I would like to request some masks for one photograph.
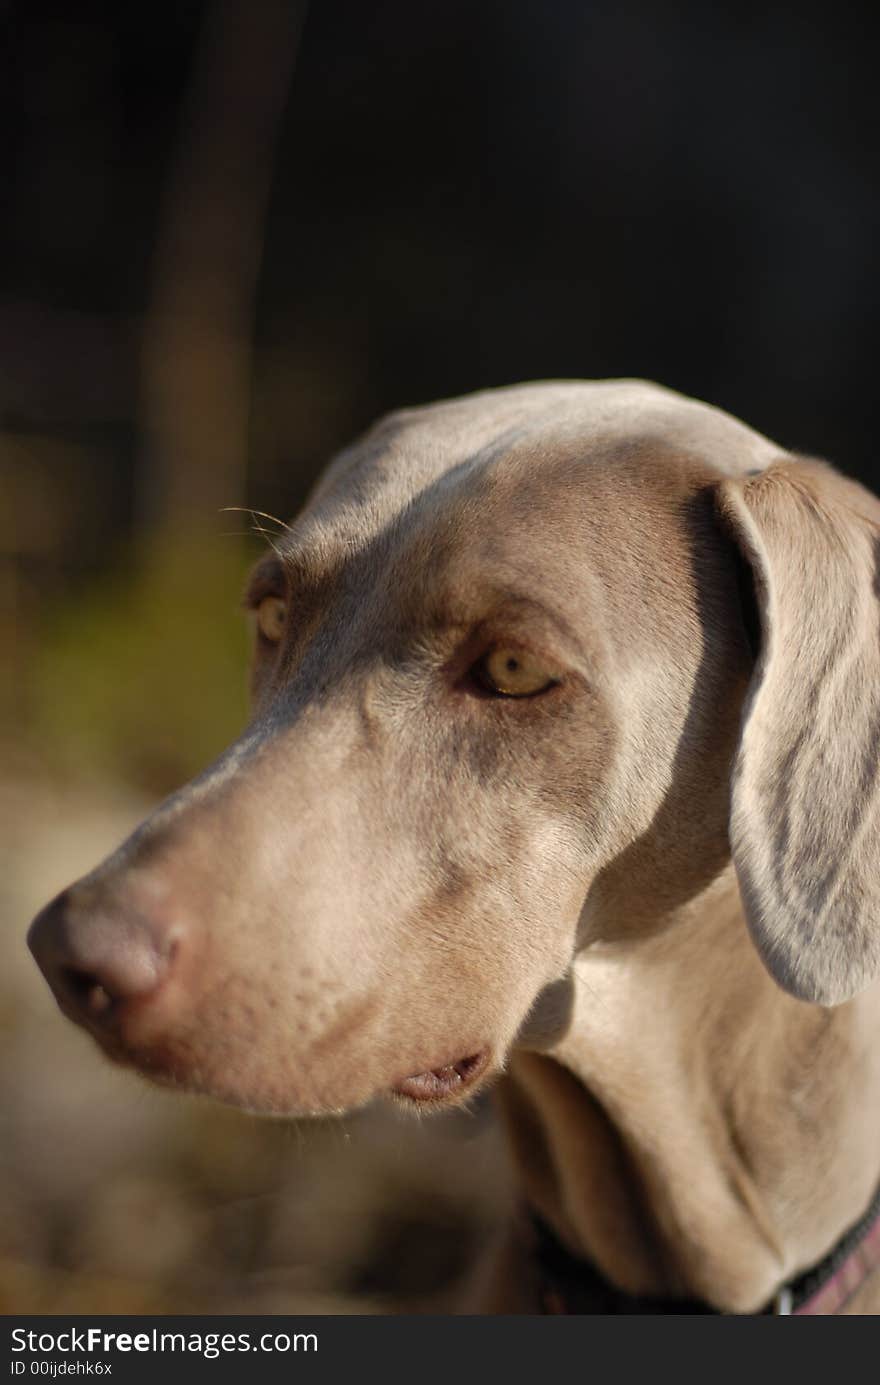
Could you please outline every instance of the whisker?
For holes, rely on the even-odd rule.
[[[252,518],[257,517],[268,520],[278,525],[281,530],[290,532],[291,528],[289,524],[275,516],[263,511],[241,506],[229,506],[221,508],[220,513],[233,512],[237,512],[251,515]]]
[[[284,556],[281,550],[274,541],[274,537],[270,531],[254,522],[252,526],[252,532],[260,534],[265,537],[268,543],[278,558],[283,562]]]

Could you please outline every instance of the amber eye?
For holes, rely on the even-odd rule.
[[[545,691],[559,681],[538,658],[522,650],[502,646],[487,653],[477,666],[476,673],[481,683],[491,692],[510,697],[526,697]]]
[[[282,598],[275,596],[266,596],[259,603],[256,609],[257,626],[262,636],[271,643],[279,643],[283,635],[287,621],[287,604]]]

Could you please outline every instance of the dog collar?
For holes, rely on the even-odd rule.
[[[570,1253],[542,1220],[532,1213],[535,1253],[539,1269],[543,1310],[549,1314],[665,1314],[692,1315],[718,1314],[718,1310],[699,1300],[631,1296],[617,1289],[589,1262]],[[880,1188],[862,1218],[848,1230],[823,1259],[779,1289],[769,1304],[757,1312],[762,1315],[832,1315],[840,1313],[873,1270],[880,1267]]]

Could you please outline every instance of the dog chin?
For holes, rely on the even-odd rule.
[[[113,1062],[127,1068],[152,1085],[181,1094],[208,1099],[255,1116],[282,1118],[321,1117],[345,1114],[366,1105],[376,1092],[361,1089],[321,1091],[315,1088],[306,1089],[294,1080],[247,1072],[237,1072],[233,1064],[221,1072],[211,1070],[209,1066],[180,1060],[178,1056],[156,1051],[135,1051],[102,1043],[104,1054]]]
[[[378,1097],[390,1098],[405,1109],[434,1110],[460,1105],[485,1086],[492,1070],[490,1049],[486,1046],[473,1049],[465,1055],[387,1082],[364,1082],[365,1074],[359,1073],[360,1081],[332,1083],[326,1088],[304,1084],[300,1075],[271,1076],[266,1073],[238,1071],[232,1062],[219,1071],[190,1053],[182,1053],[172,1046],[136,1048],[105,1041],[100,1044],[110,1061],[130,1068],[152,1084],[181,1093],[204,1097],[255,1115],[293,1118],[337,1115],[356,1110]]]

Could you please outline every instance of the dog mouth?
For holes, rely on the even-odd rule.
[[[201,1064],[195,1069],[193,1052],[183,1035],[175,1042],[136,1044],[127,1042],[117,1032],[94,1030],[94,1035],[106,1058],[115,1064],[132,1069],[143,1078],[157,1085],[204,1096],[257,1113],[280,1115],[319,1115],[342,1109],[338,1094],[329,1099],[288,1102],[283,1086],[274,1084],[268,1096],[263,1083],[250,1081],[231,1082],[227,1071],[220,1080],[217,1073],[208,1073]],[[490,1067],[491,1047],[485,1046],[456,1059],[406,1076],[385,1089],[386,1094],[409,1106],[454,1105],[471,1093]],[[345,1107],[355,1108],[371,1098],[364,1090],[344,1098]],[[373,1098],[382,1094],[374,1088]]]
[[[489,1056],[488,1049],[483,1049],[478,1052],[458,1059],[452,1062],[408,1076],[396,1084],[392,1090],[394,1095],[404,1097],[419,1103],[439,1102],[462,1095],[471,1088],[486,1069]]]

